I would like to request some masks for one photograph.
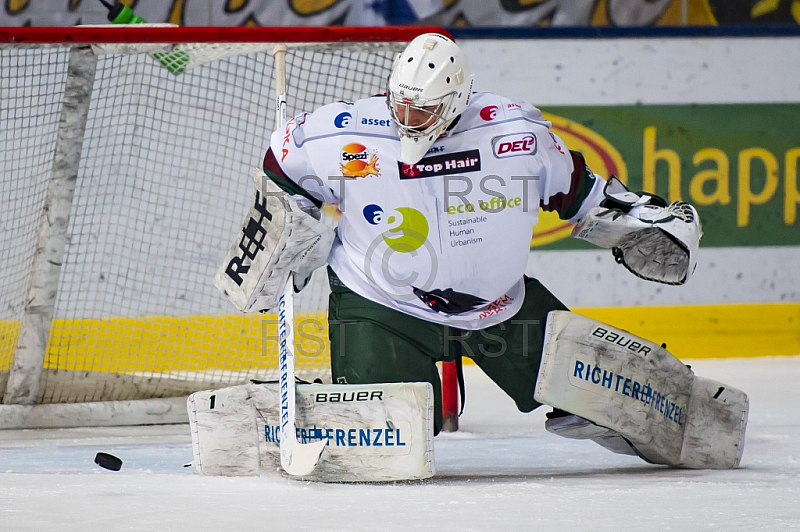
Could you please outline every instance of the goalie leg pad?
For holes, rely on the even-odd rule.
[[[650,462],[678,467],[724,469],[738,467],[742,455],[748,408],[748,398],[743,392],[715,381],[696,377],[690,369],[662,347],[624,331],[570,312],[554,311],[548,314],[545,345],[534,397],[538,401],[571,413],[618,433],[627,440],[641,457]]]
[[[327,384],[297,385],[296,427],[298,441],[304,443],[325,439],[327,444],[314,471],[301,479],[328,482],[358,482],[391,481],[430,478],[435,472],[433,457],[433,390],[429,382],[355,385]],[[274,383],[235,386],[219,390],[202,391],[189,395],[188,404],[195,467],[201,474],[231,476],[283,475],[280,463],[279,385]]]

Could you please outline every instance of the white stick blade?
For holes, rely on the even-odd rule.
[[[288,474],[292,476],[305,476],[311,474],[314,470],[319,460],[321,454],[327,443],[326,439],[320,441],[304,444],[298,444],[292,449],[291,453],[285,453],[281,452],[281,465]]]

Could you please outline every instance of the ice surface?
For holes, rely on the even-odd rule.
[[[467,399],[460,432],[435,438],[437,476],[427,481],[384,484],[314,484],[277,477],[243,478],[202,477],[186,465],[192,458],[188,426],[20,431],[0,431],[0,531],[248,531],[259,530],[372,531],[379,530],[496,531],[541,530],[552,531],[647,530],[706,531],[800,530],[800,356],[796,357],[688,361],[696,373],[742,389],[750,395],[751,409],[742,467],[732,471],[691,471],[648,465],[637,458],[613,454],[590,442],[566,440],[543,431],[544,407],[529,415],[516,412],[512,402],[474,367],[466,367]],[[121,471],[112,473],[92,463],[97,451],[110,452],[125,461]]]

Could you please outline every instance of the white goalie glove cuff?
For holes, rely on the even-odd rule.
[[[645,193],[635,193],[630,191],[616,176],[612,175],[607,181],[603,191],[605,198],[601,204],[602,208],[603,207],[616,209],[628,214],[634,208],[647,205],[652,205],[662,207],[667,207],[667,202],[659,196]]]
[[[255,200],[236,240],[214,278],[213,283],[240,311],[247,312],[265,311],[276,307],[278,299],[289,276],[294,275],[295,290],[299,291],[305,286],[314,270],[325,264],[335,237],[335,231],[319,220],[319,212],[310,212],[299,205],[297,201],[281,189],[259,169],[254,169],[253,176],[255,183]]]
[[[675,202],[669,205],[657,196],[640,195],[630,191],[613,176],[606,187],[606,199],[602,206],[591,209],[585,218],[574,227],[572,236],[612,250],[616,260],[640,278],[667,284],[678,285],[686,283],[695,269],[699,244],[702,233],[700,221],[695,208],[685,202]]]

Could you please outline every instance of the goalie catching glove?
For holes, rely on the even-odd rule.
[[[682,202],[675,202],[668,205],[664,199],[653,195],[633,193],[613,175],[606,185],[604,191],[606,198],[599,207],[592,208],[585,218],[573,229],[572,236],[612,250],[616,261],[642,279],[673,285],[684,284],[691,277],[696,265],[696,257],[702,232],[700,220],[693,206]]]
[[[213,283],[239,311],[246,312],[266,311],[275,307],[288,277],[293,274],[295,291],[299,292],[308,282],[314,270],[325,264],[335,237],[335,231],[321,222],[319,209],[302,207],[297,201],[281,189],[259,169],[253,169],[255,184],[255,200],[245,221],[237,241],[231,248],[214,278]]]

